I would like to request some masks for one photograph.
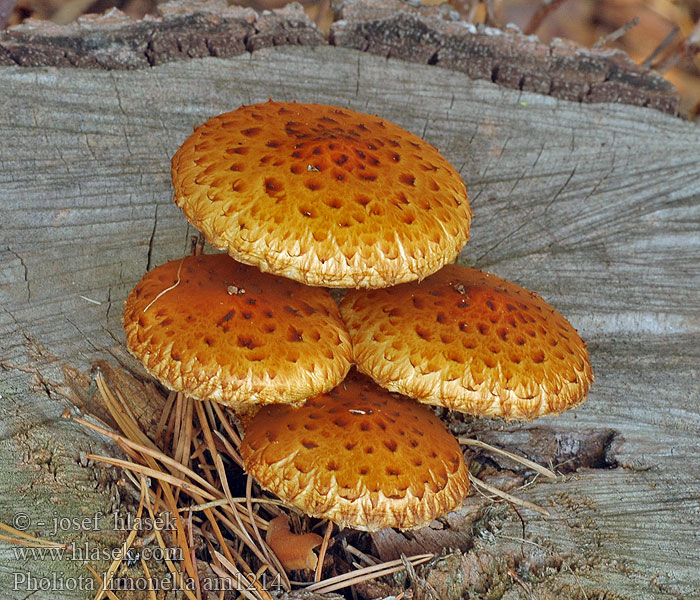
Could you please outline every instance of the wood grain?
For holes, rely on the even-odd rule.
[[[552,519],[522,510],[527,540],[550,549],[561,559],[560,566],[529,580],[543,598],[557,590],[587,589],[587,597],[698,598],[700,521],[700,342],[700,133],[692,125],[650,109],[612,104],[585,105],[502,87],[435,66],[412,64],[327,45],[316,48],[269,48],[227,59],[207,58],[131,71],[8,67],[0,69],[0,191],[3,210],[0,243],[0,411],[0,462],[0,519],[26,508],[36,519],[79,510],[89,513],[110,507],[112,488],[89,497],[94,470],[77,468],[79,450],[99,443],[59,417],[66,403],[56,392],[64,361],[82,369],[111,351],[122,358],[120,316],[125,296],[147,268],[184,254],[192,231],[171,201],[168,160],[196,123],[241,104],[274,99],[325,102],[378,114],[403,126],[440,148],[466,180],[475,215],[471,237],[461,259],[538,291],[572,321],[588,342],[597,379],[587,403],[573,412],[535,424],[552,430],[613,429],[617,434],[606,452],[617,468],[581,470],[551,484],[534,483],[522,495],[552,509]],[[522,537],[522,523],[514,512],[495,510],[478,545],[494,553],[508,550],[509,537]],[[0,549],[0,588],[11,589],[12,573],[19,568],[10,548]],[[530,425],[459,422],[463,430],[489,428],[506,432]],[[49,573],[55,564],[33,561],[22,568]],[[507,597],[517,597],[518,586],[504,574]],[[37,460],[46,447],[52,460]],[[76,573],[80,565],[60,565]],[[62,597],[86,597],[66,592]]]

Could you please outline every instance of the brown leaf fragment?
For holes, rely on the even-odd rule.
[[[278,557],[285,570],[315,569],[317,564],[317,555],[312,551],[322,543],[322,537],[314,533],[296,534],[290,531],[289,521],[286,515],[280,515],[272,520],[266,534],[266,541]]]

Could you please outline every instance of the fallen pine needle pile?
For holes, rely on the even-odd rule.
[[[305,589],[321,595],[403,570],[405,566],[401,560],[369,565],[324,578],[321,574],[338,572],[337,559],[326,560],[332,528],[328,525],[315,571],[296,571],[303,574],[311,573],[308,581],[292,581],[265,536],[273,519],[282,516],[295,523],[308,523],[300,513],[262,495],[250,477],[242,472],[239,452],[240,438],[234,419],[224,407],[212,402],[189,400],[182,394],[170,392],[158,424],[150,438],[143,430],[120,389],[107,383],[102,373],[98,372],[95,379],[100,400],[118,427],[119,433],[93,416],[83,417],[66,412],[64,416],[113,441],[126,454],[126,459],[88,454],[85,459],[121,468],[140,498],[134,524],[139,523],[143,513],[154,523],[168,523],[166,529],[153,528],[154,540],[161,549],[175,589],[181,590],[190,599],[231,597],[230,591],[250,600],[271,600],[271,592]],[[113,581],[122,562],[128,560],[139,530],[135,524],[125,541],[120,555],[101,577],[93,567],[88,566],[100,585],[96,600],[117,598],[119,585]],[[285,532],[293,537],[287,547],[302,553],[301,561],[312,551],[302,540],[321,537],[313,534],[296,535]],[[408,565],[417,566],[433,558],[432,553],[407,557]],[[148,564],[140,558],[144,576],[149,577]],[[320,544],[314,539],[313,548]],[[349,544],[343,543],[345,553]]]
[[[352,535],[362,536],[350,530],[339,531],[329,522],[311,521],[299,512],[264,494],[242,468],[238,422],[231,412],[215,402],[191,400],[174,391],[164,397],[154,390],[162,404],[150,419],[135,412],[150,400],[141,396],[133,378],[102,363],[97,366],[94,382],[97,391],[90,403],[75,402],[79,410],[65,412],[63,416],[115,442],[126,458],[89,454],[83,458],[122,469],[124,486],[129,486],[138,502],[129,532],[118,555],[101,575],[94,565],[86,565],[96,580],[96,599],[120,600],[119,593],[129,588],[120,579],[124,564],[140,565],[145,581],[160,581],[167,576],[172,590],[179,590],[189,599],[244,597],[248,600],[272,600],[272,593],[302,590],[319,595],[349,588],[357,598],[356,585],[405,570],[410,574],[414,568],[436,557],[430,552],[383,562],[367,554],[361,544],[351,545]],[[490,500],[501,500],[548,515],[545,509],[499,490],[469,474],[477,492],[488,492]],[[475,439],[459,438],[461,444],[500,453],[545,477],[556,477],[551,470]],[[159,547],[163,559],[159,564],[147,563],[138,550],[148,543]],[[15,543],[46,544],[1,525],[0,539],[10,537]],[[139,525],[142,519],[167,526],[150,528],[145,533]],[[157,597],[155,589],[148,588],[148,599]],[[153,569],[167,570],[155,576]],[[319,531],[310,533],[314,522]],[[290,573],[302,580],[290,579]]]

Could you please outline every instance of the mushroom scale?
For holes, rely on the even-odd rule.
[[[594,379],[585,343],[567,320],[535,293],[490,274],[458,265],[449,265],[420,283],[407,283],[388,290],[350,290],[341,302],[341,313],[352,339],[355,364],[383,387],[415,398],[423,402],[482,416],[527,419],[562,412],[583,401]]]
[[[131,292],[126,302],[123,318],[128,350],[144,363],[147,370],[168,388],[198,399],[209,399],[237,407],[273,402],[298,403],[309,397],[332,388],[344,378],[350,368],[351,346],[335,302],[326,290],[306,287],[294,281],[263,273],[252,267],[238,263],[225,254],[186,257],[164,264],[148,272]]]
[[[457,172],[435,148],[420,138],[379,117],[327,105],[273,102],[248,106],[212,118],[197,128],[172,158],[174,201],[214,247],[226,250],[236,260],[315,286],[376,288],[424,278],[455,258],[467,241],[471,217],[466,189]]]
[[[426,407],[408,398],[390,394],[363,375],[353,371],[344,382],[333,390],[310,399],[301,407],[276,405],[263,407],[247,424],[240,451],[247,471],[266,489],[313,517],[326,518],[340,525],[370,531],[391,527],[410,529],[420,527],[459,506],[469,490],[468,471],[458,442],[446,429],[444,424]]]

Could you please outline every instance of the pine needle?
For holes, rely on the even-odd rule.
[[[186,506],[179,509],[180,512],[195,511],[200,511],[205,509],[228,505],[232,502],[238,504],[245,504],[248,499],[243,497],[233,497],[230,499],[224,498],[197,505]],[[273,506],[279,506],[286,507],[286,504],[279,500],[264,498],[250,498],[250,503],[263,504],[267,504]],[[267,529],[267,522],[258,515],[255,515],[256,523],[256,527],[264,529]]]
[[[0,530],[7,532],[11,535],[0,534],[0,540],[7,542],[14,545],[21,545],[31,547],[58,548],[66,549],[70,546],[68,545],[38,538],[20,530],[18,530],[0,521]]]
[[[138,464],[128,461],[99,455],[87,454],[86,458],[119,467],[139,473],[160,481],[168,483],[186,491],[189,494],[195,494],[211,500],[215,499],[213,495],[200,487],[195,485],[175,476],[166,473],[157,469]]]
[[[546,516],[550,516],[550,513],[545,509],[531,502],[514,496],[486,483],[469,473],[469,478],[472,483],[496,496],[497,496],[510,503],[530,509]]]
[[[348,543],[346,539],[342,540],[343,547],[347,552],[359,558],[365,562],[369,565],[375,565],[379,564],[379,560],[362,552],[353,546]]]
[[[457,437],[460,444],[479,447],[507,457],[514,461],[524,465],[533,470],[549,478],[556,478],[557,476],[554,472],[547,468],[542,466],[535,462],[502,449],[491,445],[477,439],[462,437]]]
[[[237,591],[240,594],[249,600],[262,600],[261,596],[255,592],[247,589],[247,581],[242,575],[238,569],[223,556],[216,551],[214,554],[220,562],[226,566],[228,573],[221,568],[214,564],[211,565],[212,570],[220,577],[223,582],[229,582],[222,585],[223,588]]]
[[[157,460],[189,477],[203,486],[213,493],[217,493],[217,489],[209,484],[206,480],[190,469],[182,464],[172,459],[158,450],[154,450],[131,440],[104,428],[93,424],[79,417],[71,418],[78,423],[119,443],[122,444],[128,448],[150,456]]]
[[[145,560],[141,556],[140,560],[141,566],[143,570],[146,580],[149,581],[151,580],[151,576]],[[150,600],[157,600],[155,590],[151,587],[148,591]]]
[[[105,574],[104,578],[100,581],[101,587],[93,600],[101,600],[108,590],[107,587],[111,583],[112,579],[123,559],[127,553],[139,531],[138,523],[144,507],[146,496],[145,487],[142,484],[140,501],[131,531],[122,545],[122,549],[119,557],[113,560]]]
[[[98,585],[102,586],[103,582],[102,578],[95,568],[88,563],[83,563],[85,566],[91,573],[98,584]],[[103,593],[111,600],[119,600],[117,596],[110,590],[107,590]]]
[[[276,571],[284,581],[285,589],[292,589],[285,570],[275,554],[263,538],[255,522],[252,501],[252,486],[253,478],[248,474],[246,484],[246,507],[250,517],[254,535],[268,562],[274,566]],[[232,498],[229,498],[231,502],[236,501]]]
[[[175,579],[178,585],[189,600],[197,600],[196,596],[185,586],[181,573],[177,569],[169,556],[168,548],[163,539],[161,532],[158,528],[154,528],[153,531],[157,541],[163,552],[164,561],[168,569]],[[153,507],[149,501],[145,502],[150,517],[154,523],[156,520]],[[189,564],[191,569],[190,576],[192,576],[194,570],[189,559],[189,552],[185,552],[184,556],[186,564]],[[146,481],[142,477],[142,488],[144,497],[147,498],[146,487]],[[184,544],[180,542],[180,547],[184,550],[188,550],[186,542],[186,537]],[[180,534],[180,527],[181,519],[176,518],[176,522],[178,527],[178,534]]]
[[[328,521],[325,532],[319,552],[317,566],[314,576],[314,582],[320,582],[322,574],[324,561],[333,527],[333,523],[330,521]]]
[[[166,403],[161,414],[161,416],[155,430],[155,438],[161,442],[161,445],[164,445],[164,436],[167,432],[165,429],[169,417],[174,407],[176,396],[176,392],[171,391],[168,395]]]
[[[406,569],[401,559],[398,559],[367,567],[353,571],[324,580],[320,582],[305,586],[304,590],[316,592],[320,594],[329,593],[349,586],[354,585],[368,581]],[[434,558],[435,554],[424,554],[408,557],[406,560],[414,567],[424,563]]]

